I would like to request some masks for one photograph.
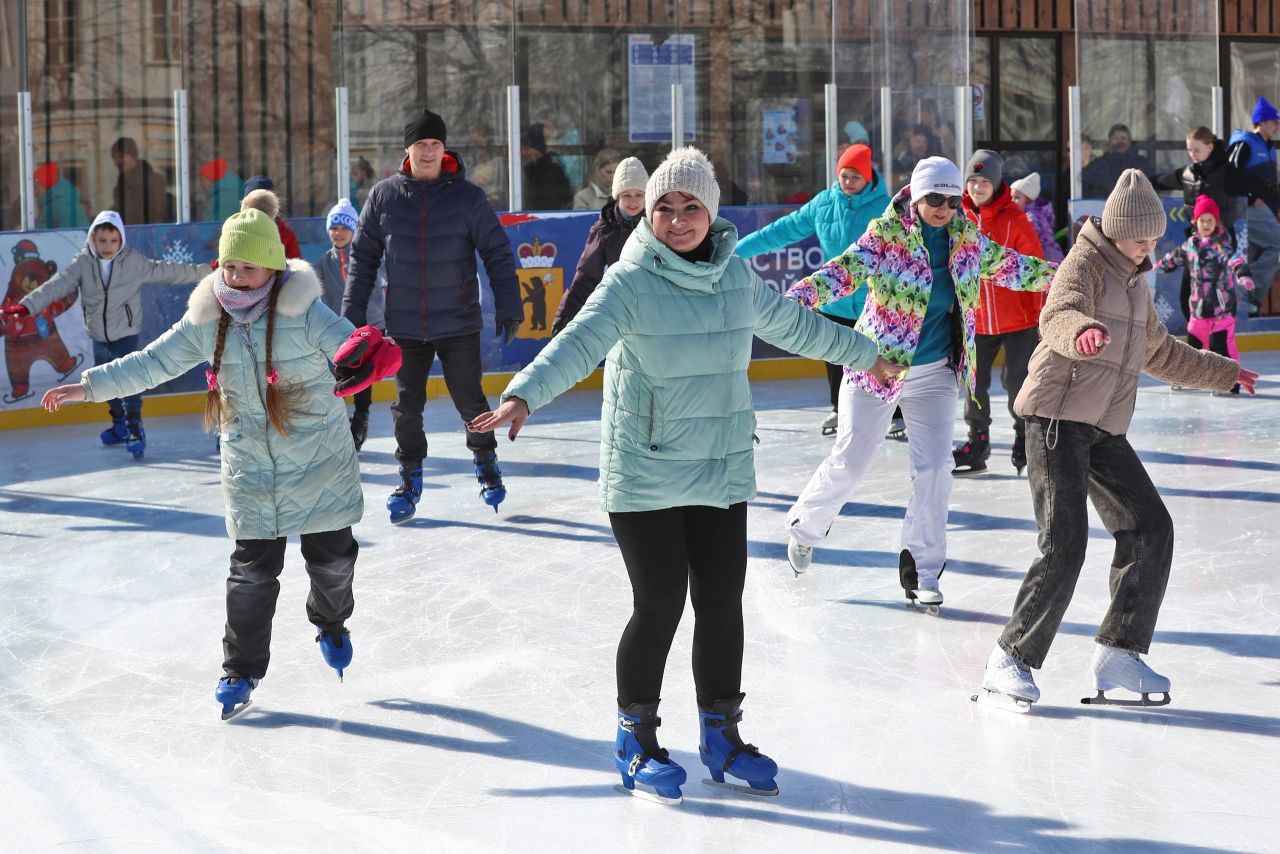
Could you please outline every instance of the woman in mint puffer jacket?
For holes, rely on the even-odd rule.
[[[587,376],[607,353],[601,422],[600,493],[633,587],[634,609],[617,651],[618,723],[614,759],[626,791],[677,804],[686,774],[656,742],[657,710],[666,658],[690,589],[696,618],[693,667],[701,724],[701,760],[721,784],[726,774],[748,782],[737,788],[757,794],[775,794],[776,763],[739,738],[743,633],[741,600],[746,568],[746,505],[755,494],[753,454],[755,419],[747,373],[753,336],[809,357],[852,365],[878,374],[899,369],[878,357],[869,339],[806,310],[769,289],[734,252],[738,237],[732,223],[716,217],[720,197],[710,162],[695,148],[673,150],[646,184],[646,215],[576,318],[507,386],[500,409],[477,419],[469,428],[490,430],[507,423],[513,440],[528,416]]]

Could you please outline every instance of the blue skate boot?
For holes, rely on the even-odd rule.
[[[477,479],[481,486],[480,495],[483,501],[497,512],[499,506],[506,496],[506,492],[502,479],[501,472],[497,464],[496,452],[492,451],[474,452],[474,460]]]
[[[215,699],[222,704],[222,720],[228,720],[234,717],[251,705],[250,694],[261,681],[257,678],[232,675],[223,677],[219,682],[215,692]]]
[[[619,710],[617,717],[618,726],[615,743],[614,763],[622,778],[622,784],[614,787],[618,791],[660,803],[673,805],[682,803],[681,785],[686,782],[687,776],[683,768],[668,756],[668,752],[658,746],[655,729],[662,721],[657,715],[658,702],[648,703],[633,703],[624,710]]]
[[[128,432],[126,447],[135,460],[140,460],[144,456],[146,445],[145,432],[140,415],[130,415],[125,419]]]
[[[413,518],[416,512],[416,505],[420,501],[422,490],[422,469],[420,464],[412,467],[403,466],[399,469],[402,483],[387,499],[386,506],[390,513],[390,521],[394,524],[400,524]]]
[[[341,683],[344,669],[350,665],[353,655],[353,650],[350,638],[350,633],[346,628],[328,629],[316,626],[318,634],[315,639],[319,644],[325,662],[336,670]]]
[[[776,796],[779,792],[774,779],[778,770],[777,764],[752,745],[743,743],[738,733],[738,724],[743,717],[739,706],[746,695],[740,694],[733,698],[715,701],[710,708],[699,706],[701,729],[700,747],[699,751],[701,760],[711,774],[711,779],[703,782],[709,785],[720,786],[744,793],[765,796]],[[748,781],[748,785],[744,786],[725,781],[725,774]]]
[[[114,408],[110,410],[112,426],[100,433],[100,440],[105,445],[117,445],[123,443],[128,439],[129,433],[124,412]]]

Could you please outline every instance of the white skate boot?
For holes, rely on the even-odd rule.
[[[824,418],[821,424],[821,435],[826,436],[836,436],[838,425],[838,413],[834,410]]]
[[[1096,696],[1082,698],[1081,702],[1085,704],[1139,706],[1161,706],[1169,704],[1171,683],[1168,678],[1153,671],[1136,653],[1097,643],[1092,661],[1092,668]],[[1117,699],[1105,697],[1104,691],[1122,688],[1133,693],[1141,695],[1141,699]],[[1151,694],[1159,694],[1163,697],[1158,700],[1149,699]]]
[[[997,644],[991,653],[986,664],[981,693],[971,696],[971,700],[1013,712],[1025,714],[1030,711],[1033,703],[1039,700],[1040,692],[1034,681],[1030,668],[1006,652]]]
[[[810,567],[812,560],[813,547],[800,543],[793,535],[789,541],[787,552],[788,560],[792,569],[797,577]]]
[[[929,570],[918,568],[909,550],[903,549],[900,553],[900,563],[899,567],[900,579],[909,607],[922,607],[934,616],[938,615],[944,599],[939,586],[939,578],[945,569],[945,565],[935,573]]]

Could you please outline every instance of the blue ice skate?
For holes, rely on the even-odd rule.
[[[145,431],[140,416],[129,416],[126,423],[128,434],[126,447],[135,460],[139,460],[144,456],[146,445]]]
[[[343,627],[333,630],[316,627],[319,632],[315,639],[319,643],[322,654],[326,663],[337,671],[339,680],[343,682],[343,671],[352,662],[353,652],[349,631]]]
[[[228,720],[236,716],[251,705],[250,694],[258,685],[261,680],[257,678],[232,675],[223,677],[219,682],[215,692],[215,699],[222,704],[222,720]]]
[[[621,775],[622,784],[615,787],[618,791],[664,804],[678,804],[682,802],[681,786],[686,782],[687,776],[683,768],[668,756],[668,752],[658,746],[655,731],[662,721],[657,715],[658,702],[648,703],[634,703],[618,713],[614,757],[615,766]]]
[[[752,745],[744,743],[738,733],[738,724],[742,718],[740,707],[744,693],[732,698],[715,701],[710,708],[699,707],[701,728],[699,755],[712,778],[703,782],[709,785],[720,786],[744,793],[765,796],[776,796],[779,792],[774,779],[778,770],[777,764]],[[725,781],[725,774],[748,781],[747,787]]]
[[[492,451],[474,453],[474,459],[476,475],[481,487],[480,495],[483,501],[497,512],[499,506],[506,496],[506,492],[502,479],[501,472],[497,464],[496,452]]]
[[[123,443],[128,439],[129,433],[124,413],[113,409],[110,413],[112,423],[111,427],[101,432],[100,439],[104,445],[117,445]]]
[[[387,499],[386,506],[390,513],[390,521],[394,524],[400,524],[413,518],[416,512],[416,506],[421,498],[423,478],[421,465],[411,468],[403,466],[400,468],[401,484]]]

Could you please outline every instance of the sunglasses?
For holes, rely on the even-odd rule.
[[[954,210],[958,209],[961,204],[961,197],[957,196],[949,196],[939,193],[929,193],[923,197],[924,202],[932,207],[938,208],[944,206]]]

